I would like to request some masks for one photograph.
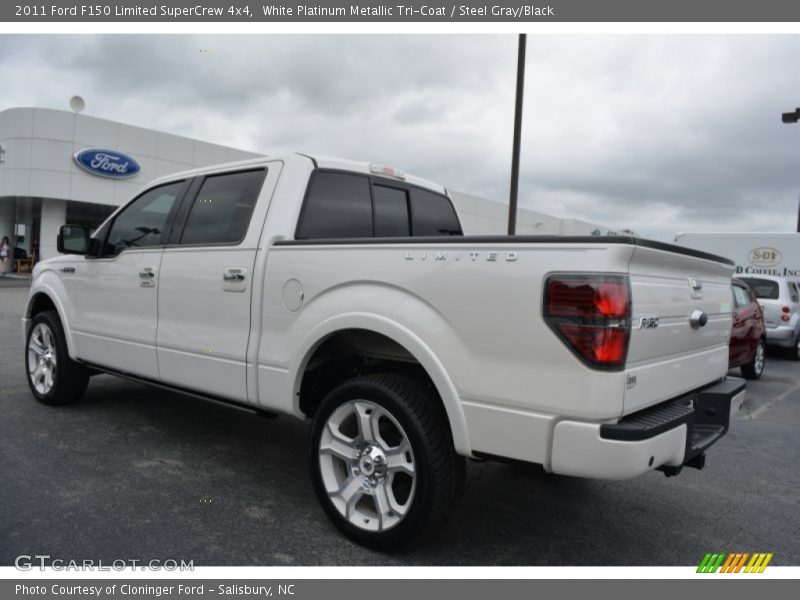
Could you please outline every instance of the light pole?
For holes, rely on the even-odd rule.
[[[516,91],[515,113],[510,190],[508,226],[508,235],[514,235],[516,228],[517,206],[519,175],[520,145],[523,98],[526,42],[526,34],[519,34]]]
[[[800,119],[800,107],[793,112],[782,113],[782,122],[786,124],[790,124],[797,123]],[[800,234],[800,201],[799,199],[798,209],[798,213],[797,226],[796,231]]]

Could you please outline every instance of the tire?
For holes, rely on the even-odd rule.
[[[762,338],[758,343],[752,359],[749,363],[741,366],[741,373],[744,378],[751,380],[755,380],[760,379],[765,366],[766,354],[766,349],[764,340]]]
[[[49,405],[61,405],[74,402],[82,397],[88,384],[89,374],[85,366],[72,360],[69,356],[64,331],[57,313],[53,311],[45,311],[34,316],[26,341],[25,358],[27,380],[34,397],[40,402]]]
[[[451,513],[463,489],[465,474],[464,458],[456,455],[446,415],[437,395],[412,378],[393,374],[359,376],[344,383],[325,396],[314,418],[309,445],[309,459],[313,486],[318,499],[327,515],[344,534],[361,545],[378,550],[390,550],[408,545],[422,534],[436,530]]]
[[[785,351],[785,355],[791,360],[797,361],[800,360],[800,334],[795,339],[792,346],[788,347]]]

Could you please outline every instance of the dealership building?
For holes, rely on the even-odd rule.
[[[96,227],[117,207],[129,200],[153,179],[192,168],[256,157],[255,153],[73,112],[39,108],[12,108],[0,112],[0,238],[7,235],[15,246],[29,255],[35,250],[39,259],[56,255],[56,237],[60,226],[66,223]],[[452,191],[465,234],[502,234],[506,232],[507,204]],[[616,233],[602,226],[575,219],[562,219],[521,208],[518,214],[518,234],[611,235]]]
[[[129,200],[150,181],[158,177],[192,168],[253,157],[258,154],[175,135],[66,111],[36,108],[12,108],[0,112],[0,237],[7,236],[28,254],[38,246],[40,259],[56,255],[56,238],[60,225],[68,223],[96,227],[117,207]]]

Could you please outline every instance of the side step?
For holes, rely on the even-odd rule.
[[[668,477],[678,475],[684,466],[701,469],[705,466],[705,451],[728,432],[732,401],[743,393],[745,388],[744,380],[737,378],[729,378],[718,383],[627,416],[616,423],[603,424],[600,428],[600,438],[623,441],[636,441],[649,439],[685,424],[687,432],[683,464],[678,466],[662,466],[658,468]]]

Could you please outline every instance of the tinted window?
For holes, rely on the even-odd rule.
[[[414,188],[411,192],[411,204],[412,228],[414,236],[434,236],[461,235],[462,231],[455,212],[449,199],[443,196]]]
[[[771,280],[752,278],[741,278],[744,282],[748,284],[755,293],[757,298],[766,299],[779,299],[779,287],[777,282]]]
[[[347,174],[321,172],[314,176],[309,190],[297,236],[298,239],[331,238],[355,238],[372,237],[372,209],[369,178],[363,176]]]
[[[128,248],[137,248],[161,245],[161,237],[167,222],[169,214],[175,202],[177,195],[183,186],[183,182],[177,182],[168,185],[156,188],[145,193],[136,199],[121,212],[114,220],[107,237],[104,255],[115,255]]]
[[[402,237],[410,235],[407,196],[407,192],[399,189],[376,185],[373,189],[374,217],[374,237]]]
[[[181,244],[214,244],[225,243],[234,244],[240,242],[246,234],[255,204],[265,176],[265,170],[252,171],[210,176],[205,179],[194,201],[185,226],[181,240]]]

